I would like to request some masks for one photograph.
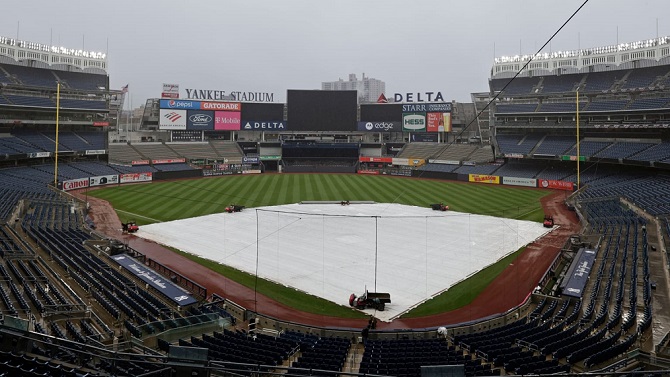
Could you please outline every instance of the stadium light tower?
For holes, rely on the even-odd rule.
[[[55,126],[56,124],[55,137],[55,149],[54,153],[55,155],[54,178],[54,187],[57,188],[58,176],[58,154],[59,132],[59,119],[60,97],[60,82],[57,82],[57,86],[56,109],[56,119]]]
[[[579,120],[579,90],[576,91],[576,149],[577,159],[576,157],[577,163],[577,190],[581,189],[580,188],[580,154],[579,125],[580,127]]]

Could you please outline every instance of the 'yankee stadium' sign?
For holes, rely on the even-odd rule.
[[[248,102],[274,102],[274,93],[264,92],[255,92],[233,91],[228,92],[220,90],[198,89],[192,89],[186,88],[186,98],[200,100],[213,100],[217,101],[224,100],[228,100]]]

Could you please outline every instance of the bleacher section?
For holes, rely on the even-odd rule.
[[[458,161],[462,161],[466,159],[470,155],[478,148],[476,145],[460,144],[453,143],[446,146],[439,155],[435,156],[434,159],[439,160]]]
[[[542,93],[555,93],[570,92],[574,91],[575,87],[582,81],[583,77],[582,75],[568,75],[566,76],[544,76],[542,82]]]
[[[581,89],[581,91],[586,92],[601,92],[606,91],[611,89],[615,83],[623,78],[628,72],[627,70],[616,70],[614,71],[607,71],[591,73],[588,74],[584,85]]]
[[[108,77],[105,75],[68,71],[54,71],[55,75],[59,77],[64,85],[69,88],[74,89],[92,91],[100,91],[100,90],[108,87]]]
[[[580,150],[579,152],[581,156],[589,157],[594,155],[607,147],[612,144],[611,142],[601,141],[586,141],[582,140],[579,145]],[[576,156],[577,154],[577,150],[576,152],[577,146],[575,142],[575,146],[566,152],[567,155]]]
[[[537,86],[539,83],[539,78],[537,77],[529,78],[525,77],[521,77],[514,80],[510,82],[510,79],[497,79],[491,80],[490,86],[494,92],[501,91],[505,85],[508,85],[505,90],[504,95],[530,94],[533,87]]]
[[[191,142],[187,143],[166,143],[167,147],[174,151],[177,154],[182,157],[189,159],[216,159],[219,157],[216,151],[213,147],[209,142]]]
[[[113,163],[129,164],[133,161],[146,160],[149,158],[139,153],[141,152],[133,147],[135,146],[124,143],[109,143],[109,161]]]
[[[550,112],[567,112],[574,113],[577,109],[577,104],[574,102],[558,102],[554,103],[542,103],[537,112],[549,113]],[[587,103],[585,102],[579,102],[580,109],[584,109]]]
[[[635,69],[631,70],[621,87],[622,90],[629,89],[647,89],[651,88],[653,83],[657,81],[659,77],[665,76],[670,70],[669,66],[658,66],[656,67],[648,67]]]
[[[507,113],[526,113],[535,112],[539,104],[520,104],[504,103],[506,104],[501,103],[496,105],[496,113],[502,114]]]
[[[8,100],[9,104],[17,105],[18,106],[37,107],[56,108],[56,103],[51,98],[34,96],[28,96],[16,95],[4,94],[4,97]]]
[[[7,154],[7,155],[31,153],[45,151],[42,149],[38,148],[15,136],[10,136],[6,137],[0,137],[0,154]]]
[[[604,150],[602,150],[592,156],[602,158],[621,159],[625,159],[633,155],[641,152],[655,144],[648,143],[620,142],[616,142]]]
[[[582,110],[587,111],[610,111],[623,110],[629,102],[629,100],[600,100],[591,102]]]
[[[468,160],[477,163],[485,163],[492,162],[494,159],[493,151],[490,145],[486,145],[481,147],[477,149],[469,156],[468,155]]]
[[[57,84],[58,79],[51,70],[45,69],[41,69],[9,64],[0,64],[0,67],[4,69],[10,76],[10,81],[27,86],[42,87],[55,88]]]
[[[571,136],[547,135],[542,141],[540,145],[533,151],[534,154],[541,155],[554,155],[552,156],[562,155],[572,147],[576,144],[576,138]]]
[[[662,161],[670,158],[670,142],[661,142],[663,143],[656,144],[634,155],[629,157],[629,159],[640,161]]]
[[[541,162],[522,163],[508,162],[497,169],[494,173],[495,175],[508,177],[527,178],[536,178],[539,173],[546,169],[546,165]]]
[[[501,154],[515,154],[528,155],[545,134],[531,133],[527,134],[515,135],[499,135],[496,137]]]
[[[409,143],[405,145],[397,157],[402,158],[415,158],[426,159],[433,158],[439,155],[445,147],[445,144],[429,143],[418,143]]]
[[[212,140],[208,143],[210,143],[220,157],[237,158],[242,158],[243,154],[237,143],[218,140]]]
[[[659,98],[639,98],[631,102],[627,109],[630,110],[641,110],[654,109],[667,108],[670,101],[670,97],[663,97]]]

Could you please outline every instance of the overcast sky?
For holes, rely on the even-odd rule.
[[[185,88],[267,92],[274,93],[275,101],[284,101],[286,89],[320,89],[321,82],[347,78],[349,73],[362,74],[385,81],[388,98],[394,93],[440,91],[445,99],[469,102],[471,92],[485,91],[494,56],[535,53],[584,0],[563,0],[449,1],[445,0],[383,1],[346,0],[329,1],[309,0],[172,1],[139,0],[95,1],[88,0],[42,1],[21,0],[2,6],[0,35],[40,43],[107,52],[111,88],[118,89],[128,83],[135,108],[151,97],[159,97],[163,83],[179,83],[183,97]],[[659,36],[670,36],[670,0],[591,0],[551,43],[552,51],[609,45],[624,42],[653,38]]]

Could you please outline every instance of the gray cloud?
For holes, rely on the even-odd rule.
[[[275,92],[275,99],[284,100],[286,89],[320,88],[320,82],[345,78],[350,73],[363,74],[386,81],[388,93],[441,91],[447,99],[469,101],[471,92],[487,90],[487,81],[494,56],[534,53],[583,1],[553,1],[524,0],[498,1],[460,1],[428,0],[412,2],[392,0],[379,1],[343,0],[334,2],[297,0],[285,1],[191,1],[157,0],[103,2],[90,0],[46,1],[18,1],[3,8],[0,35],[15,37],[18,31],[21,40],[108,52],[110,81],[113,89],[129,83],[135,107],[149,98],[159,96],[162,82],[177,83],[182,87]],[[617,40],[627,42],[656,37],[657,19],[660,35],[670,35],[670,3],[666,0],[631,1],[617,0],[592,0],[550,45],[553,51],[614,44]]]

